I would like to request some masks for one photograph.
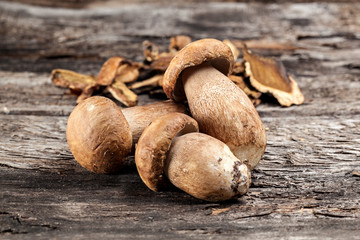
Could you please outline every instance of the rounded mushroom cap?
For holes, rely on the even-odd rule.
[[[247,166],[237,159],[226,144],[208,135],[200,133],[189,133],[174,140],[166,160],[165,173],[172,183],[178,188],[199,199],[210,201],[222,201],[231,199],[247,193],[250,186],[251,180],[250,172]]]
[[[194,119],[182,113],[169,113],[153,121],[144,131],[141,136],[136,147],[135,156],[135,162],[140,176],[144,183],[153,191],[158,191],[164,188],[168,185],[168,181],[164,175],[164,166],[167,153],[171,145],[173,139],[178,136],[192,132],[198,132],[198,124]]]
[[[132,142],[132,137],[129,125],[124,116],[120,108],[112,101],[106,97],[95,96],[85,100],[75,107],[68,119],[66,132],[68,144],[73,155],[80,165],[89,170],[96,173],[113,173],[118,171],[123,165],[127,156],[131,150]]]
[[[221,41],[214,39],[202,39],[191,43],[187,45],[177,53],[170,63],[164,75],[163,83],[163,87],[164,91],[168,97],[176,101],[180,102],[185,100],[185,94],[183,88],[182,82],[177,80],[181,77],[181,73],[184,69],[202,64],[204,62],[209,62],[215,68],[227,76],[231,71],[233,66],[234,58],[231,50],[226,44]]]

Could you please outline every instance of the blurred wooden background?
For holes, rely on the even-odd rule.
[[[90,0],[72,1],[17,0],[0,2],[0,239],[32,239],[36,238],[77,239],[121,238],[132,239],[148,238],[153,239],[236,239],[240,238],[269,239],[359,239],[360,233],[360,17],[360,4],[356,1],[248,1],[202,2],[186,0],[168,3],[168,1],[94,1]],[[65,134],[67,118],[75,105],[76,97],[64,89],[54,86],[49,78],[52,68],[64,68],[87,74],[97,74],[102,64],[108,58],[116,55],[142,62],[142,42],[149,39],[166,51],[170,37],[179,34],[190,35],[194,40],[206,37],[246,41],[253,40],[267,44],[253,48],[254,52],[281,60],[290,74],[296,79],[306,99],[304,105],[282,108],[274,101],[260,104],[257,109],[267,130],[268,144],[263,160],[252,174],[252,185],[248,194],[235,201],[220,203],[210,203],[197,200],[177,190],[155,193],[146,188],[138,176],[132,158],[122,173],[115,175],[96,175],[85,170],[76,163],[67,146]],[[142,93],[139,97],[139,105],[162,100]],[[294,48],[277,48],[273,45],[290,46]]]

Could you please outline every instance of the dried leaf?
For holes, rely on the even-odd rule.
[[[151,62],[157,59],[159,55],[159,49],[157,45],[149,41],[145,40],[142,45],[143,45],[143,53],[146,60],[146,61]]]
[[[243,77],[235,75],[229,75],[229,79],[237,85],[240,89],[244,90],[246,87],[247,89],[247,87],[244,81]]]
[[[171,37],[170,41],[169,50],[171,52],[175,51],[176,52],[180,50],[192,41],[190,37],[189,36],[181,35],[177,35],[179,36]]]
[[[137,82],[131,85],[130,88],[131,89],[136,89],[149,86],[155,87],[162,86],[163,74],[159,74],[147,79],[140,82]]]
[[[259,105],[261,103],[261,99],[260,98],[256,99],[254,99],[250,98],[251,101],[255,107]]]
[[[119,66],[124,59],[120,57],[112,57],[106,61],[101,68],[98,76],[96,81],[99,85],[103,86],[107,86],[111,85],[114,80]]]
[[[254,99],[259,99],[261,95],[261,93],[257,91],[252,90],[248,87],[243,78],[244,77],[234,75],[230,75],[229,78],[230,79],[240,88],[250,97]]]
[[[99,85],[97,83],[93,83],[93,84],[88,85],[81,93],[78,97],[76,103],[79,103],[84,100],[92,96],[94,92],[95,91],[99,89]]]
[[[62,69],[54,69],[51,74],[51,79],[54,83],[56,85],[62,87],[68,88],[77,93],[79,93],[83,91],[89,84],[95,83],[95,77],[88,75],[80,74],[73,71]]]
[[[159,71],[164,72],[165,72],[169,65],[171,61],[175,55],[174,53],[163,53],[161,54],[160,54],[157,60],[153,61],[150,65],[150,69]]]
[[[128,83],[133,82],[137,80],[139,76],[139,66],[135,64],[128,62],[129,63],[122,64],[119,66],[116,73],[115,82],[119,81],[124,83]]]
[[[237,75],[244,75],[245,71],[244,63],[242,62],[235,62],[233,66],[232,73],[232,74]]]
[[[351,174],[353,175],[351,176],[355,176],[360,177],[360,171],[359,171],[354,170],[354,172],[353,170]]]
[[[234,61],[236,61],[239,57],[240,53],[239,49],[235,46],[233,42],[232,42],[228,39],[223,40],[224,43],[228,46],[229,46],[232,52],[234,57]]]
[[[137,95],[128,88],[123,82],[119,81],[118,82],[114,82],[112,85],[107,87],[106,90],[110,92],[111,93],[113,97],[128,107],[135,106],[137,102]]]
[[[257,49],[276,50],[287,51],[292,51],[303,48],[298,46],[297,46],[291,43],[287,43],[275,42],[271,40],[267,39],[261,39],[259,40],[251,40],[243,42],[244,41],[234,40],[233,42],[235,46],[242,47],[242,44],[246,44],[246,45],[248,48]]]
[[[304,102],[304,98],[297,84],[292,77],[287,74],[284,67],[282,63],[271,58],[267,58],[253,54],[248,50],[244,43],[242,48],[245,64],[245,70],[246,76],[250,77],[250,82],[253,87],[259,91],[263,93],[271,93],[278,101],[282,106],[289,106],[293,104],[301,104]]]

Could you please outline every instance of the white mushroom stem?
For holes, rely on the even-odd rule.
[[[167,156],[164,172],[173,185],[193,196],[208,201],[222,201],[234,198],[247,193],[251,182],[251,176],[248,167],[235,157],[227,145],[220,141],[208,135],[200,133],[188,133],[173,140],[172,144]]]
[[[182,72],[182,79],[186,96],[192,116],[199,124],[200,131],[210,135],[220,140],[228,145],[235,156],[252,169],[257,165],[265,151],[266,143],[266,136],[264,127],[256,110],[247,95],[228,78],[209,63],[204,63],[198,66],[187,68]]]
[[[130,126],[130,130],[132,134],[133,146],[137,143],[141,135],[144,130],[151,122],[159,117],[172,112],[177,112],[184,113],[186,109],[183,105],[175,103],[172,101],[166,101],[162,102],[145,105],[121,109],[126,119]]]

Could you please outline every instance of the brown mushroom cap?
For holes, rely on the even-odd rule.
[[[231,74],[234,58],[231,49],[224,43],[218,40],[214,39],[203,39],[196,41],[189,44],[179,51],[170,63],[164,75],[164,79],[163,86],[164,91],[168,97],[177,101],[181,101],[185,100],[185,95],[181,81],[178,81],[182,71],[187,68],[199,65],[205,62],[210,62],[212,66],[227,76],[230,72]]]
[[[96,173],[112,173],[117,172],[123,166],[126,157],[130,152],[132,144],[132,137],[129,125],[124,116],[120,108],[112,101],[106,97],[95,96],[85,100],[75,107],[68,120],[66,132],[68,144],[73,155],[78,162],[85,168]]]
[[[191,132],[198,132],[198,124],[193,118],[181,113],[169,113],[155,120],[145,129],[140,138],[136,147],[135,158],[137,169],[142,180],[151,190],[158,191],[166,187],[168,183],[168,181],[164,175],[164,166],[167,153],[174,138],[181,135]]]

